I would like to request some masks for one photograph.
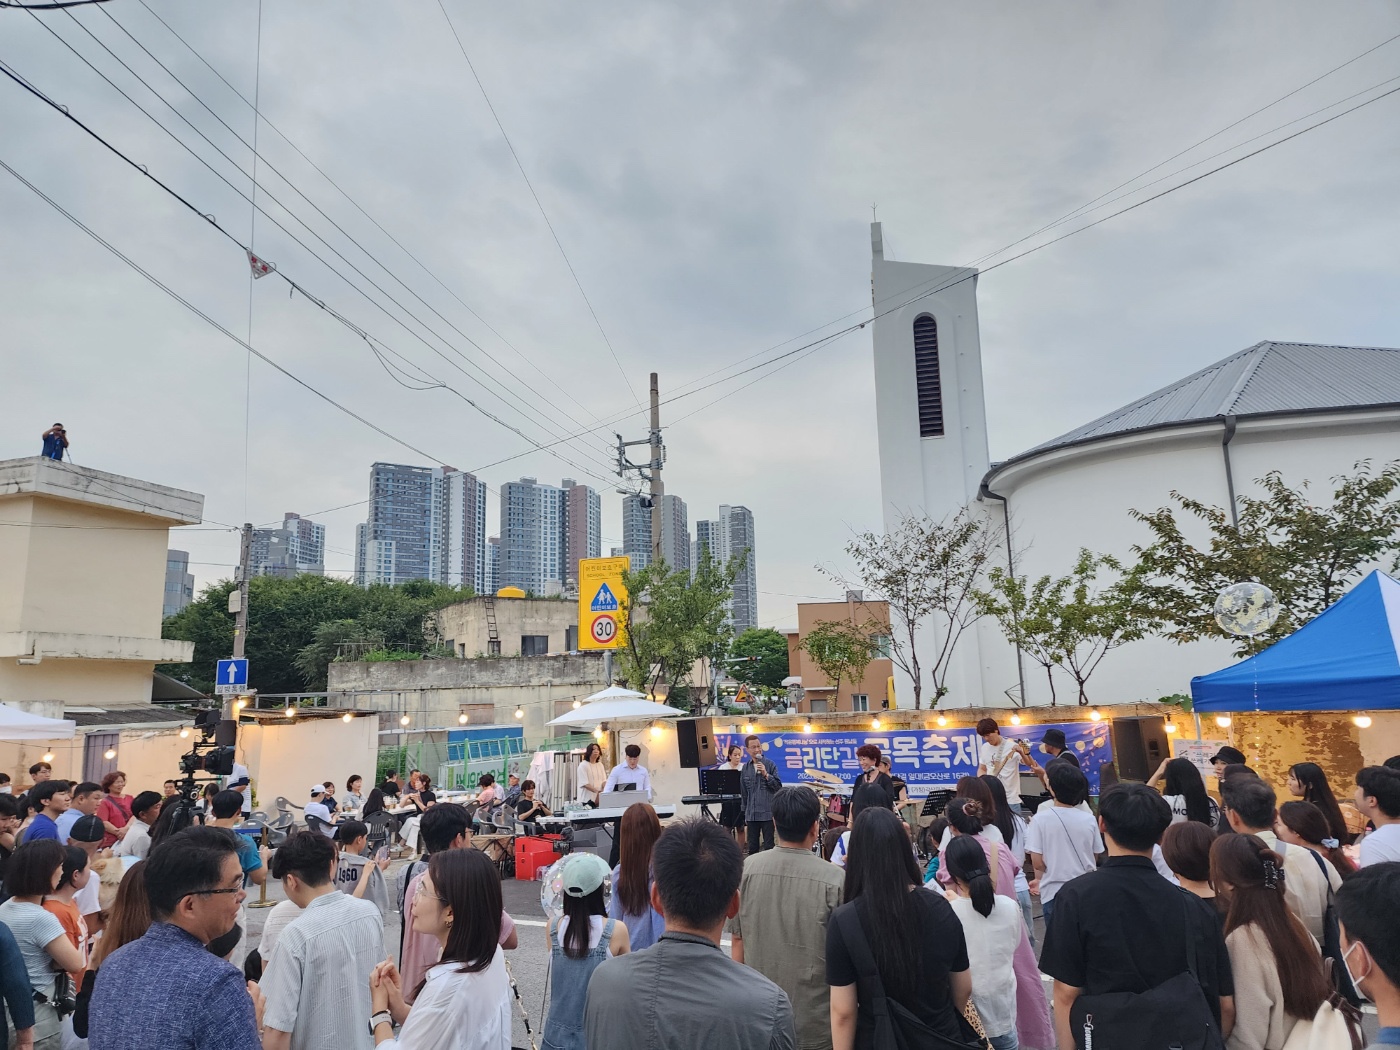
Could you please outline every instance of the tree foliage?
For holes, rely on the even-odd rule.
[[[750,628],[738,635],[730,646],[729,675],[740,683],[769,691],[781,690],[783,680],[790,674],[787,639],[781,632],[766,628]],[[734,663],[734,658],[752,658],[752,662]]]
[[[249,660],[249,685],[263,693],[278,693],[325,689],[327,668],[340,641],[378,641],[385,646],[421,652],[437,643],[428,616],[435,610],[473,596],[472,590],[422,581],[363,588],[343,580],[307,574],[290,578],[255,577],[249,581],[249,622],[245,653]],[[195,642],[193,662],[164,666],[159,670],[204,692],[212,691],[216,661],[232,653],[235,616],[227,612],[228,594],[236,587],[232,581],[223,581],[206,589],[196,601],[164,622],[163,637]]]
[[[688,686],[694,665],[698,659],[719,660],[727,650],[733,635],[724,604],[732,597],[732,585],[741,560],[736,557],[723,566],[704,549],[694,573],[672,569],[663,561],[654,562],[639,570],[624,573],[623,582],[629,596],[622,609],[626,643],[617,651],[619,673],[629,687],[651,694],[664,685],[668,696],[677,696]]]
[[[1231,584],[1254,580],[1272,589],[1281,610],[1273,629],[1253,641],[1255,650],[1289,634],[1331,605],[1376,562],[1389,558],[1392,570],[1400,560],[1400,504],[1394,497],[1400,484],[1400,462],[1392,462],[1374,474],[1368,460],[1356,463],[1353,474],[1334,477],[1331,504],[1323,507],[1310,501],[1307,482],[1291,489],[1277,470],[1256,481],[1264,494],[1238,497],[1238,525],[1233,522],[1228,511],[1172,491],[1175,506],[1130,513],[1152,531],[1152,542],[1137,548],[1143,600],[1163,625],[1162,633],[1179,644],[1207,637],[1227,637],[1238,643],[1238,655],[1247,655],[1251,643],[1225,634],[1214,620],[1213,607],[1220,590]],[[1209,540],[1201,546],[1186,537],[1203,525]],[[1178,509],[1188,517],[1185,524],[1178,520]]]
[[[965,508],[940,521],[910,516],[902,520],[894,531],[885,534],[865,533],[846,546],[846,552],[855,563],[854,582],[818,566],[818,570],[846,586],[862,586],[868,599],[887,602],[892,624],[891,660],[912,679],[915,709],[922,707],[923,673],[926,666],[934,688],[934,704],[946,694],[953,654],[964,631],[981,615],[973,596],[998,543],[1000,532],[973,509]],[[920,641],[930,645],[927,653],[921,653]]]
[[[1125,572],[1118,559],[1081,549],[1070,574],[1060,577],[1042,576],[1032,583],[996,567],[988,572],[989,590],[976,592],[975,600],[981,612],[996,618],[1007,638],[1043,668],[1050,688],[1052,705],[1057,702],[1053,671],[1057,666],[1075,681],[1079,705],[1088,705],[1087,682],[1109,652],[1130,641],[1139,640],[1158,626],[1142,603],[1138,571]]]
[[[869,664],[876,656],[876,646],[871,637],[884,632],[884,627],[872,621],[862,625],[856,625],[847,620],[819,621],[804,637],[801,645],[833,687],[835,696],[839,699],[842,682],[855,683],[863,679]]]

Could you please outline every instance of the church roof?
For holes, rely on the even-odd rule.
[[[1051,450],[1086,443],[1120,434],[1231,416],[1241,417],[1294,412],[1312,412],[1400,404],[1400,349],[1338,346],[1262,341],[1159,390],[1013,458],[1019,460]]]

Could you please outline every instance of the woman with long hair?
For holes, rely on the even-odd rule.
[[[1219,824],[1219,810],[1217,804],[1209,797],[1199,770],[1188,758],[1174,758],[1168,760],[1163,767],[1164,781],[1161,791],[1164,799],[1171,806],[1173,823],[1192,821],[1214,828]]]
[[[77,996],[77,1007],[73,1017],[74,1033],[80,1038],[88,1038],[88,1011],[97,971],[103,961],[117,949],[144,936],[152,924],[149,903],[144,884],[145,860],[139,860],[126,870],[119,885],[114,901],[106,916],[102,931],[94,942]]]
[[[1287,783],[1288,790],[1294,797],[1313,804],[1321,811],[1326,820],[1330,833],[1328,837],[1336,839],[1343,846],[1350,844],[1354,837],[1349,830],[1340,806],[1321,767],[1313,762],[1299,762],[1290,767]]]
[[[875,1035],[874,1003],[860,999],[858,982],[862,975],[858,960],[867,954],[872,956],[887,998],[915,1015],[922,1024],[947,1039],[966,1041],[968,1026],[961,1015],[973,990],[965,936],[953,908],[941,896],[921,890],[919,872],[902,822],[887,806],[867,805],[853,823],[850,857],[846,872],[842,904],[833,912],[827,927],[826,961],[833,1041],[837,1050],[873,1048]]]
[[[742,845],[745,837],[745,823],[742,799],[722,802],[719,820],[720,824],[731,831],[737,841]],[[718,767],[723,770],[742,771],[744,748],[736,743],[731,743],[726,750],[726,761]]]
[[[1283,858],[1255,835],[1234,834],[1217,839],[1211,850],[1211,876],[1214,886],[1228,899],[1225,939],[1234,978],[1235,1023],[1226,1043],[1227,1050],[1273,1050],[1283,1047],[1298,1020],[1312,1020],[1333,990],[1323,969],[1319,947],[1300,920],[1289,909],[1285,899]]]
[[[1340,888],[1342,880],[1357,870],[1354,864],[1344,851],[1339,840],[1332,836],[1327,820],[1321,809],[1310,802],[1290,801],[1279,806],[1275,826],[1275,835],[1288,845],[1309,849],[1318,857],[1333,892]]]
[[[59,1050],[61,1043],[61,1022],[54,1003],[58,971],[77,972],[84,968],[83,956],[72,944],[59,919],[41,906],[44,897],[58,889],[66,858],[66,847],[51,839],[37,839],[19,846],[9,860],[6,870],[6,889],[11,895],[0,907],[0,922],[8,926],[20,951],[32,990],[46,998],[34,1003],[33,1050]]]
[[[428,970],[418,988],[411,1008],[405,1002],[398,971],[392,962],[381,963],[370,976],[375,1046],[403,1050],[510,1050],[512,1026],[510,981],[500,944],[502,893],[497,867],[483,852],[467,848],[434,852],[419,886],[413,917],[413,930],[435,937],[442,946],[440,961]],[[396,1040],[390,1019],[403,1026]]]
[[[1019,905],[1015,891],[1015,861],[1010,850],[999,840],[1000,832],[987,822],[990,812],[979,799],[961,798],[952,799],[945,812],[951,835],[945,849],[960,837],[971,838],[980,846],[986,858],[990,878],[995,892]],[[1020,941],[1013,959],[1017,991],[1017,1032],[1020,1046],[1029,1050],[1048,1050],[1056,1045],[1053,1027],[1033,948],[1023,921]],[[946,887],[952,881],[946,865],[941,865],[937,878]],[[974,782],[986,792],[986,786],[977,778],[965,778]]]
[[[951,876],[952,907],[964,930],[971,968],[973,1001],[994,1050],[1017,1050],[1015,952],[1020,943],[1023,923],[1019,908],[1011,900],[995,893],[986,859],[978,843],[968,836],[960,836],[951,841],[943,856],[943,864]]]
[[[662,831],[655,809],[648,803],[635,803],[627,808],[620,823],[619,838],[619,863],[612,871],[614,891],[608,906],[608,916],[623,921],[629,934],[631,950],[638,951],[653,945],[665,930],[664,919],[651,905],[652,872],[652,850]]]
[[[616,919],[607,917],[606,884],[610,873],[605,862],[594,854],[576,853],[565,859],[561,873],[563,915],[549,925],[551,999],[541,1041],[544,1050],[586,1050],[584,1017],[589,979],[598,966],[608,959],[627,953],[630,947],[627,927]]]
[[[1016,898],[1022,912],[1023,921],[1032,945],[1035,945],[1032,903],[1029,884],[1025,871],[1027,857],[1026,838],[1027,821],[1010,807],[1004,784],[998,776],[986,774],[979,778],[987,787],[993,802],[991,825],[997,829],[1011,852],[1016,865],[1015,880]]]
[[[576,772],[576,785],[575,802],[593,808],[597,808],[599,796],[606,784],[607,774],[603,761],[603,752],[600,744],[596,741],[588,743]]]

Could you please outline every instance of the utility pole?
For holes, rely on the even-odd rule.
[[[625,442],[621,434],[617,434],[617,475],[625,481],[629,472],[635,472],[639,481],[648,482],[649,492],[643,499],[643,506],[650,506],[650,538],[651,560],[654,564],[662,558],[662,521],[661,512],[664,490],[661,474],[665,458],[665,450],[660,423],[658,373],[650,373],[650,424],[648,438]],[[644,463],[633,463],[627,459],[627,448],[641,445],[648,445],[649,459]],[[625,485],[617,490],[621,495],[634,495]]]
[[[237,588],[230,596],[229,608],[235,615],[235,630],[232,655],[236,660],[244,657],[247,631],[249,586],[253,524],[245,523],[241,532],[240,560],[237,578]],[[233,696],[225,696],[223,703],[222,718],[231,719],[236,717]]]
[[[662,559],[662,510],[664,487],[661,475],[664,453],[660,426],[658,373],[650,373],[650,429],[649,438],[651,454],[650,489],[652,502],[651,519],[651,543],[653,564]]]

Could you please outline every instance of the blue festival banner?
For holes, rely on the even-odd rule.
[[[933,790],[952,789],[961,777],[977,775],[980,741],[974,728],[901,729],[885,731],[758,732],[766,757],[776,764],[780,777],[786,783],[815,782],[806,772],[810,768],[836,775],[849,786],[861,770],[855,749],[865,744],[876,744],[891,761],[893,775],[903,779],[911,796],[922,796]],[[1065,732],[1067,747],[1075,753],[1089,781],[1091,794],[1098,795],[1100,765],[1112,760],[1109,722],[1048,723],[1002,727],[1003,736],[1026,741],[1041,766],[1050,759],[1038,747],[1046,731],[1055,727]],[[717,733],[717,753],[723,757],[730,744],[743,745],[746,734]]]

